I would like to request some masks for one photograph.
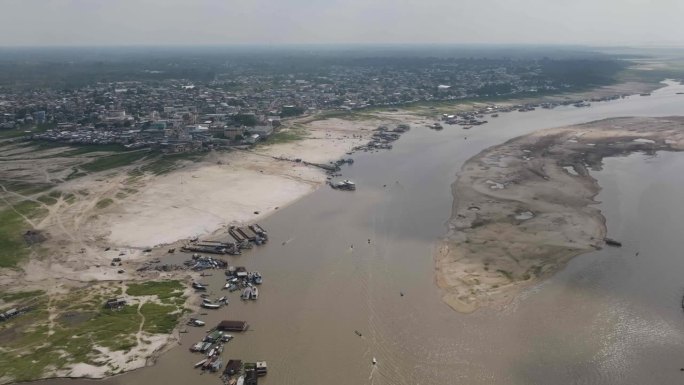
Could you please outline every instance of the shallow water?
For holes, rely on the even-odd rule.
[[[471,315],[457,314],[442,302],[434,281],[433,254],[451,213],[451,186],[462,163],[482,150],[528,132],[611,117],[684,115],[684,86],[671,85],[645,97],[636,96],[582,108],[567,107],[523,113],[514,112],[489,119],[491,123],[465,131],[449,125],[439,132],[416,126],[398,141],[391,152],[354,154],[355,163],[342,173],[357,182],[358,190],[352,193],[323,188],[272,215],[261,223],[271,234],[270,243],[234,259],[234,263],[261,272],[265,279],[258,302],[242,303],[234,292],[230,306],[203,317],[210,325],[221,319],[248,320],[252,329],[228,343],[222,359],[267,360],[270,374],[259,382],[263,384],[545,384],[552,383],[623,384],[672,383],[684,380],[684,316],[680,305],[684,287],[684,255],[679,251],[684,227],[684,207],[678,201],[683,185],[684,155],[660,153],[655,157],[640,155],[605,160],[604,171],[594,173],[603,189],[598,197],[607,219],[609,236],[621,240],[624,245],[577,257],[559,274],[527,291],[502,311],[482,309]],[[218,384],[217,375],[200,375],[191,365],[201,358],[186,349],[203,336],[204,330],[192,329],[181,338],[182,344],[161,357],[156,365],[97,383],[126,384]],[[218,273],[204,279],[217,295],[224,278]],[[49,384],[89,384],[82,380],[49,380]]]

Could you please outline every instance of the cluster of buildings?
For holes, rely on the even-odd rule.
[[[25,129],[36,126],[40,129],[32,134],[35,139],[87,144],[119,144],[131,147],[157,147],[170,152],[178,152],[220,145],[249,144],[268,137],[279,127],[282,118],[323,110],[350,110],[376,106],[390,106],[415,102],[509,95],[561,89],[566,86],[544,79],[538,66],[532,62],[509,61],[447,60],[434,59],[417,63],[367,62],[327,66],[317,71],[304,72],[290,71],[241,70],[216,75],[212,81],[198,83],[180,79],[99,83],[73,89],[22,89],[0,88],[0,129]]]

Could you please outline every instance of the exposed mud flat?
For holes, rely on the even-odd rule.
[[[684,147],[684,117],[663,118],[617,118],[568,127],[543,130],[513,139],[503,144],[485,150],[466,162],[453,186],[454,204],[449,225],[450,231],[436,257],[437,283],[443,291],[443,300],[459,312],[471,312],[483,306],[499,306],[508,302],[523,288],[533,285],[561,269],[572,257],[603,247],[606,230],[605,220],[593,199],[601,189],[589,171],[601,169],[603,158],[627,155],[634,152],[681,151]]]

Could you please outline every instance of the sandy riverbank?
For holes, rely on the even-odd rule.
[[[300,199],[325,183],[326,175],[321,169],[300,163],[279,160],[275,158],[300,159],[308,162],[325,164],[342,158],[355,147],[366,143],[372,132],[379,123],[375,121],[354,122],[337,119],[314,121],[306,126],[305,138],[290,142],[259,146],[250,150],[225,153],[215,153],[204,160],[178,171],[148,180],[138,193],[98,217],[94,223],[95,227],[109,232],[104,236],[111,244],[119,246],[145,247],[174,242],[180,239],[208,234],[226,225],[243,223],[257,220],[288,204]]]
[[[684,117],[672,118],[623,118],[606,120],[570,127],[544,130],[513,139],[501,145],[487,149],[465,163],[453,186],[454,204],[449,224],[450,232],[436,256],[436,280],[443,293],[443,300],[457,311],[471,312],[482,306],[497,306],[509,302],[521,288],[530,286],[558,271],[573,257],[603,247],[606,230],[605,220],[595,205],[594,199],[600,188],[588,171],[600,167],[604,157],[625,155],[637,151],[653,152],[660,150],[679,151],[684,148]]]
[[[181,160],[172,171],[159,175],[136,172],[143,162],[136,162],[119,168],[88,174],[75,179],[69,177],[73,167],[90,161],[99,154],[91,153],[80,156],[60,156],[65,147],[31,152],[20,143],[7,149],[8,159],[0,166],[0,172],[10,180],[24,180],[28,183],[53,183],[58,193],[53,202],[45,203],[38,200],[40,194],[4,193],[4,198],[16,202],[26,199],[40,205],[41,214],[37,219],[29,220],[31,227],[45,235],[46,239],[21,266],[21,270],[5,269],[0,270],[0,285],[10,285],[18,280],[27,280],[39,287],[42,281],[59,280],[81,282],[137,278],[132,265],[121,274],[109,264],[113,258],[124,252],[126,262],[135,262],[154,257],[142,252],[144,248],[175,242],[195,236],[211,234],[226,225],[256,221],[314,191],[325,184],[327,176],[322,169],[291,160],[298,159],[313,163],[324,164],[343,158],[356,147],[367,143],[378,125],[396,123],[396,118],[365,116],[361,119],[318,118],[314,116],[288,121],[281,131],[286,139],[274,138],[273,143],[261,144],[248,150],[218,151],[210,153],[199,160]]]

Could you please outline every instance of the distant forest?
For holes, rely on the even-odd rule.
[[[576,48],[546,48],[514,47],[433,46],[418,47],[406,46],[347,47],[293,46],[282,48],[255,47],[149,48],[0,48],[0,87],[18,89],[45,88],[74,89],[100,82],[135,81],[153,82],[171,79],[181,79],[199,83],[212,81],[218,77],[229,81],[231,76],[302,74],[312,76],[324,76],[333,69],[347,68],[354,70],[370,68],[383,71],[421,69],[433,67],[443,70],[453,67],[454,72],[464,68],[491,67],[498,64],[518,66],[526,71],[531,66],[539,68],[538,79],[567,85],[572,88],[609,84],[615,81],[616,74],[627,67],[628,62],[609,56]]]

